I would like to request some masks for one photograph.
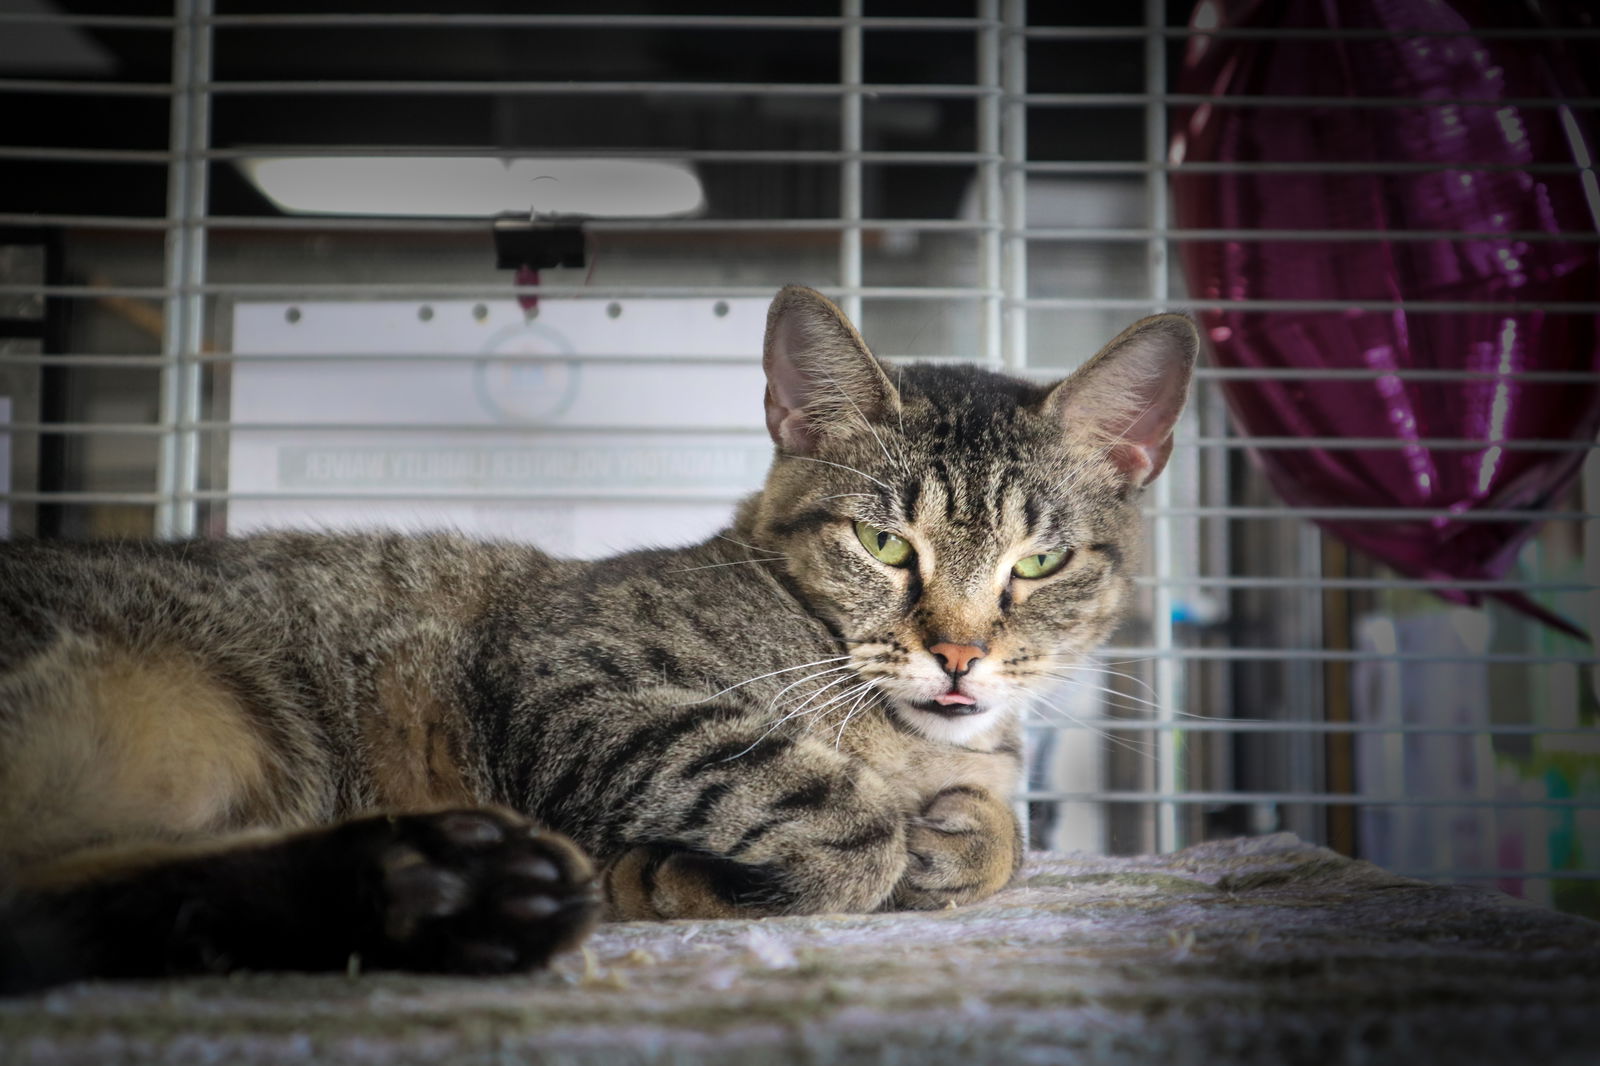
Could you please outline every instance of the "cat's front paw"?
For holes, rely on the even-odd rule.
[[[1014,816],[1006,805],[986,793],[957,786],[934,797],[907,825],[908,865],[887,906],[891,909],[928,910],[984,899],[1006,885],[1016,871],[1021,846]]]
[[[392,816],[372,858],[379,869],[382,903],[379,937],[373,961],[377,966],[436,972],[503,973],[538,968],[553,954],[578,945],[598,919],[600,904],[590,863],[580,850],[563,836],[544,830],[507,811],[466,809],[423,814]]]

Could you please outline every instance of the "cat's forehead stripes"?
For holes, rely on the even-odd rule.
[[[965,542],[1003,546],[1015,542],[1039,542],[1055,548],[1076,524],[1076,507],[1069,494],[1057,490],[1044,471],[1049,467],[1041,460],[1038,471],[1024,462],[931,463],[908,478],[900,488],[899,514],[907,528],[929,531],[942,530]]]
[[[908,520],[949,522],[992,529],[1020,499],[1027,530],[1039,531],[1049,512],[1061,506],[1048,479],[1060,430],[1042,417],[1039,406],[1047,391],[1026,382],[994,375],[975,367],[950,365],[911,365],[899,377],[902,411],[897,428],[903,433],[909,456],[900,488],[900,513]]]
[[[1023,524],[1025,533],[1031,537],[1040,531],[1040,506],[1032,494],[1024,494],[1022,498],[1023,516]]]
[[[899,506],[898,511],[903,521],[908,525],[915,521],[917,513],[917,506],[922,496],[922,478],[908,478],[901,489],[898,502]]]

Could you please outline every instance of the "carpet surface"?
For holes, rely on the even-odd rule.
[[[481,980],[386,974],[254,975],[160,983],[82,984],[0,1004],[0,1063],[519,1063],[1036,1063],[1155,1064],[1600,1063],[1600,924],[1537,908],[1486,890],[1425,884],[1277,835],[1205,844],[1166,856],[1117,858],[1035,853],[1015,885],[985,903],[930,913],[609,925],[550,972],[523,978]]]

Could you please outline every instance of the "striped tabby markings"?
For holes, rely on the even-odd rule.
[[[381,666],[376,675],[374,712],[362,716],[359,726],[371,758],[373,787],[383,808],[403,810],[423,810],[437,807],[470,805],[476,800],[465,779],[458,754],[464,747],[456,710],[431,683],[431,665],[411,648],[404,654]]]

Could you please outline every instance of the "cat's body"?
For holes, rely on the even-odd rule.
[[[1061,668],[1107,635],[1129,596],[1139,486],[1161,468],[1193,355],[1193,327],[1172,315],[1146,321],[1106,349],[1091,375],[1051,391],[966,368],[881,368],[833,306],[809,290],[786,289],[775,302],[767,337],[768,423],[779,452],[766,486],[716,539],[587,563],[451,536],[281,534],[210,542],[76,546],[14,543],[0,551],[0,874],[21,887],[0,927],[0,956],[10,944],[18,987],[81,975],[339,964],[353,952],[377,964],[486,972],[532,965],[581,938],[598,911],[587,860],[558,835],[531,830],[522,817],[570,837],[601,869],[605,905],[615,917],[707,916],[937,906],[980,898],[1002,886],[1020,862],[1020,839],[1007,800],[1019,777],[1021,712]]]

